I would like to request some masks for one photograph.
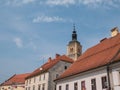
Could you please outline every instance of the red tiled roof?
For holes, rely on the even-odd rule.
[[[65,61],[66,62],[73,63],[73,60],[68,57],[65,55],[59,56],[59,55],[54,59],[48,59],[48,63],[47,61],[45,64],[38,68],[34,71],[27,77],[25,78],[27,79],[31,77],[35,76],[46,71],[52,67],[57,63],[60,61]]]
[[[116,36],[112,37],[108,39],[105,39],[101,42],[95,46],[94,46],[90,48],[83,54],[78,58],[78,60],[71,65],[58,79],[55,80],[57,80],[70,76],[78,74],[82,72],[84,72],[98,67],[106,65],[113,62],[120,61],[120,33]]]
[[[11,77],[7,80],[1,84],[2,86],[9,85],[20,84],[24,84],[25,82],[25,78],[30,74],[28,73],[24,74],[17,74],[16,76],[16,74]]]

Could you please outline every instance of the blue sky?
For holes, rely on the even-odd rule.
[[[54,55],[57,53],[62,54],[66,54],[66,47],[68,43],[71,39],[71,35],[73,28],[73,23],[77,24],[76,25],[76,29],[78,34],[78,39],[81,43],[83,47],[83,52],[88,48],[98,43],[102,38],[106,37],[110,37],[110,30],[115,27],[116,27],[120,28],[120,0],[0,0],[0,82],[2,82],[7,79],[12,75],[16,73],[17,74],[23,73],[30,72],[37,68],[46,61],[50,56],[54,58]]]

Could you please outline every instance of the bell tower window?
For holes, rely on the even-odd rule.
[[[73,48],[70,48],[70,53],[73,53]]]

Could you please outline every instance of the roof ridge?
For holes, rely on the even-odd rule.
[[[81,59],[76,61],[77,62],[79,62],[84,59],[92,56],[102,52],[106,50],[114,47],[120,44],[120,43],[118,43],[108,48],[106,48],[102,50],[92,54]]]

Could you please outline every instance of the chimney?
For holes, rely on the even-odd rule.
[[[56,54],[56,58],[57,58],[61,55],[58,54]]]
[[[108,38],[102,38],[104,39],[100,40],[100,43],[106,40]]]
[[[112,29],[111,32],[111,37],[112,37],[116,36],[119,32],[118,28],[116,27]]]
[[[49,57],[48,62],[48,64],[51,60],[52,61],[51,57]]]

